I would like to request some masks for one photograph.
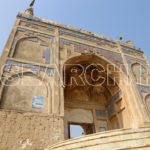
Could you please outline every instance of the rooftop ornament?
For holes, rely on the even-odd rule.
[[[35,0],[32,0],[31,4],[30,2],[30,7],[32,8],[34,6]]]
[[[35,0],[31,0],[33,1],[31,2],[28,9],[26,11],[25,9],[25,14],[30,15],[34,16],[32,15],[34,15],[33,11],[33,7],[35,2]]]

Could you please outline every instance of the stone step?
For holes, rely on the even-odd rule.
[[[106,149],[115,150],[134,149],[150,149],[150,127],[140,127],[142,128],[126,129],[122,129],[110,131],[102,132],[85,136],[80,137],[72,139],[58,143],[49,147],[48,150],[90,150],[108,150]]]

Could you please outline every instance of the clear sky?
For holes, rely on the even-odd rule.
[[[149,54],[150,48],[150,0],[36,0],[34,8],[35,12],[35,16],[36,16],[61,23],[69,25],[80,28],[100,34],[106,36],[116,39],[118,35],[122,35],[125,37],[125,41],[129,40],[133,41],[134,45],[140,47],[146,54],[146,55],[150,61],[150,52]],[[16,18],[15,18],[18,12],[23,12],[28,6],[31,0],[0,0],[0,53],[1,53],[11,30],[13,25]]]

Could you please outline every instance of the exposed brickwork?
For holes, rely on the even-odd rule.
[[[21,149],[30,150],[42,150],[50,144],[53,144],[61,140],[63,136],[59,137],[62,135],[61,129],[61,126],[63,126],[63,120],[61,117],[55,116],[49,116],[43,115],[36,113],[27,113],[19,112],[5,111],[1,110],[0,113],[0,150],[23,150]]]

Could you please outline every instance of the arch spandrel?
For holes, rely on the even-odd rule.
[[[104,57],[109,63],[110,61],[112,65],[113,64],[118,67],[121,68],[122,71],[126,74],[127,74],[126,68],[125,68],[123,60],[121,54],[117,52],[113,51],[100,48],[93,47],[89,45],[83,44],[76,42],[68,40],[61,38],[59,41],[59,47],[61,51],[60,56],[60,58],[64,61],[62,62],[66,62],[69,59],[73,57],[77,56],[81,54],[84,55],[89,54],[93,54],[97,55],[101,57]]]
[[[27,37],[22,37],[16,41],[12,54],[11,54],[13,58],[20,59],[18,60],[23,60],[32,62],[46,64],[50,64],[50,60],[51,46],[46,42],[42,39],[36,36],[25,36]]]

